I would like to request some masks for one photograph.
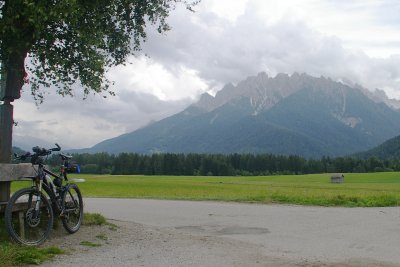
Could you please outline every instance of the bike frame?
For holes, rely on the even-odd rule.
[[[70,185],[68,182],[67,172],[65,166],[68,161],[67,159],[64,159],[60,168],[60,176],[45,168],[45,166],[41,163],[38,164],[37,175],[33,177],[32,176],[28,177],[23,177],[26,178],[33,179],[36,184],[33,187],[37,189],[40,193],[44,190],[49,197],[53,208],[56,214],[62,214],[63,211],[61,205],[58,200],[60,200],[62,196],[55,193],[55,192],[59,191],[59,193],[65,192],[69,189]],[[52,179],[47,179],[46,174],[54,178],[58,178],[63,180],[67,182],[67,184],[63,186],[57,186],[53,183]],[[40,202],[40,199],[37,200]]]
[[[7,204],[5,212],[5,222],[6,228],[12,239],[18,243],[26,245],[39,245],[47,239],[50,233],[55,217],[59,217],[65,229],[71,234],[77,232],[81,225],[83,217],[83,205],[81,193],[77,185],[68,182],[67,173],[75,169],[79,170],[79,166],[74,164],[70,165],[69,160],[73,157],[59,153],[61,161],[60,171],[59,175],[46,168],[44,164],[44,158],[56,151],[60,151],[61,148],[57,143],[55,148],[45,149],[37,146],[32,148],[34,154],[27,152],[23,155],[18,155],[14,154],[16,160],[25,160],[29,158],[36,175],[21,177],[32,181],[32,186],[27,188],[22,188],[13,194],[10,200]]]

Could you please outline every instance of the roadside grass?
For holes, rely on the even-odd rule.
[[[380,173],[353,173],[345,174],[345,182],[341,184],[331,184],[329,174],[291,175],[263,176],[239,176],[229,177],[207,176],[155,176],[133,175],[71,175],[71,177],[85,178],[86,182],[78,184],[84,197],[138,198],[149,199],[196,200],[228,201],[266,203],[279,203],[305,205],[332,206],[357,207],[400,206],[400,172],[382,172]],[[12,185],[14,191],[21,186],[15,181]]]
[[[57,255],[66,253],[62,249],[55,247],[35,247],[18,245],[11,241],[5,228],[4,220],[2,217],[0,220],[0,266],[8,267],[26,265],[38,265],[45,261],[50,259]],[[106,225],[116,230],[117,226],[108,222],[101,214],[93,213],[84,213],[84,225],[88,226],[95,225]],[[82,241],[80,245],[91,247],[101,246],[102,245],[88,241]],[[104,234],[98,234],[97,238],[106,242],[108,237]]]
[[[115,230],[119,227],[114,224],[108,222],[104,216],[98,213],[85,213],[84,216],[83,225],[89,226],[93,226],[93,225],[97,226],[102,225],[107,225],[111,231],[115,229]],[[83,241],[79,243],[81,244],[79,245],[90,247],[98,247],[102,245],[103,244],[96,243],[89,241]],[[103,233],[99,233],[101,234],[96,235],[96,238],[103,241],[108,241],[108,237]]]
[[[59,248],[55,247],[40,248],[36,247],[32,247],[20,246],[7,242],[2,242],[0,245],[0,261],[3,266],[16,266],[32,264],[34,265],[38,265],[43,262],[54,257],[56,255],[62,254],[65,252]]]
[[[118,226],[112,223],[108,222],[104,216],[98,213],[85,213],[84,216],[83,225],[89,226],[92,225],[107,225],[110,230],[116,231],[118,228]]]
[[[96,238],[100,240],[107,241],[108,241],[108,238],[106,234],[105,233],[101,233],[97,235],[96,234]]]
[[[104,216],[98,213],[84,213],[84,216],[83,225],[88,225],[86,226],[95,225],[102,225],[107,223],[107,222]]]
[[[400,172],[388,172],[386,173],[353,173],[345,174],[345,182],[341,184],[331,184],[329,174],[294,175],[234,177],[200,176],[161,176],[87,175],[78,175],[82,178],[86,178],[86,182],[78,184],[84,196],[89,197],[138,198],[184,200],[202,200],[271,203],[280,203],[304,205],[357,207],[400,206]]]
[[[56,255],[65,253],[59,248],[55,247],[51,247],[41,248],[39,247],[21,246],[13,243],[8,236],[8,234],[5,229],[4,220],[2,217],[0,220],[0,260],[1,266],[7,267],[10,266],[18,266],[31,264],[38,265],[43,262],[54,257]]]
[[[99,247],[102,245],[98,243],[94,243],[90,241],[82,241],[81,240],[80,245],[90,247]]]

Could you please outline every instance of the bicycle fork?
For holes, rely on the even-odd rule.
[[[43,181],[40,179],[38,179],[39,181],[36,180],[36,188],[38,188],[38,194],[35,205],[33,217],[36,218],[38,218],[40,214],[40,207],[41,203],[42,187]]]

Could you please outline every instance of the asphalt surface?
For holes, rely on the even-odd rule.
[[[172,241],[168,247],[175,252],[165,253],[166,257],[171,256],[170,262],[164,257],[162,261],[152,262],[151,254],[141,266],[219,266],[224,258],[248,258],[250,251],[257,251],[259,259],[256,263],[260,266],[400,266],[400,208],[346,208],[312,207],[285,205],[270,205],[212,202],[180,201],[129,199],[85,198],[85,212],[98,212],[111,219],[143,225],[147,230],[152,229],[166,233],[170,236],[179,235],[180,239],[175,246]],[[207,263],[207,253],[203,254],[201,244],[194,246],[189,253],[190,241],[197,242],[205,238],[213,253],[208,253],[211,262]],[[182,250],[187,260],[192,260],[189,265],[176,263],[176,253]],[[225,266],[258,266],[255,262],[235,264],[236,261],[226,261]],[[158,248],[158,253],[163,253],[164,248]]]

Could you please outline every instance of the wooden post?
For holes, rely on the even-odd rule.
[[[19,221],[20,235],[23,240],[25,237],[25,225],[24,227],[25,221],[24,216],[24,212],[20,212],[22,211],[18,212]]]
[[[0,184],[1,188],[5,190],[4,197],[5,200],[0,201],[0,214],[4,212],[5,209],[5,205],[8,201],[10,196],[10,186],[12,181],[20,181],[24,177],[31,177],[37,175],[36,170],[39,166],[34,166],[30,163],[8,164],[0,163]],[[7,187],[2,185],[8,185]]]
[[[12,145],[12,138],[13,116],[13,107],[9,100],[5,100],[3,104],[0,107],[0,163],[11,163]],[[0,202],[5,202],[9,200],[10,196],[10,189],[11,181],[1,181],[0,183]],[[5,174],[0,173],[0,179],[1,180],[1,178],[5,179],[7,177],[1,177],[1,176]]]

